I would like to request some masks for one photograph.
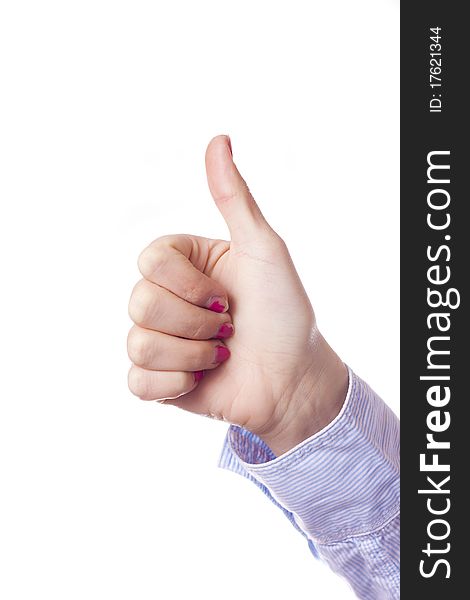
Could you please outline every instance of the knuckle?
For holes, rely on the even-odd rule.
[[[286,250],[287,246],[283,238],[276,232],[269,227],[269,230],[267,231],[267,235],[271,237],[271,243],[272,243],[277,246],[279,250]]]
[[[177,390],[178,395],[186,393],[193,387],[194,381],[194,375],[190,372],[180,372],[177,377],[176,385],[175,386]]]
[[[201,321],[202,322],[195,322],[190,324],[188,328],[190,338],[197,340],[202,340],[208,338],[207,333],[208,329],[207,324]]]
[[[199,370],[205,367],[208,361],[210,362],[211,351],[209,348],[211,344],[207,341],[193,340],[188,343],[188,347],[185,358],[186,364],[186,368],[188,371]]]
[[[144,372],[134,367],[132,367],[129,372],[128,377],[128,386],[130,391],[136,396],[142,399],[147,399],[149,396],[149,390],[147,378]]]
[[[152,303],[153,297],[144,280],[141,280],[135,287],[132,293],[129,303],[129,308],[128,310],[131,320],[138,325],[142,325],[148,322],[152,312]]]
[[[287,245],[285,241],[280,235],[275,232],[274,234],[277,241],[280,246],[284,248],[287,248]]]
[[[128,355],[131,361],[136,365],[142,367],[148,364],[149,349],[149,345],[145,334],[136,327],[133,327],[130,331],[128,336],[127,347]]]
[[[167,244],[164,240],[166,238],[160,238],[142,252],[138,258],[138,267],[143,276],[147,278],[154,274],[156,274],[164,268],[168,259],[168,253]]]
[[[238,199],[244,195],[238,190],[234,190],[232,191],[228,191],[222,194],[219,194],[216,199],[219,204],[225,204],[233,202]]]
[[[204,291],[202,290],[201,286],[194,285],[190,285],[185,288],[184,293],[184,300],[192,304],[199,304],[204,295]]]

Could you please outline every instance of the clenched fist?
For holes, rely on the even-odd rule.
[[[228,226],[231,241],[215,240],[189,235],[172,235],[161,237],[148,246],[139,257],[139,268],[143,276],[133,290],[129,307],[130,316],[135,324],[128,335],[128,353],[133,365],[129,374],[129,386],[132,392],[144,400],[160,400],[187,410],[237,424],[255,433],[268,444],[276,455],[280,455],[327,425],[338,413],[346,396],[348,377],[346,368],[318,331],[313,310],[284,242],[269,226],[233,162],[230,140],[227,136],[218,136],[209,143],[206,154],[206,169],[210,191]]]

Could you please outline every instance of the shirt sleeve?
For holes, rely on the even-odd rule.
[[[329,564],[333,571],[346,578],[359,598],[370,600],[399,598],[399,421],[393,412],[368,385],[349,369],[349,383],[347,395],[340,413],[328,426],[278,458],[260,438],[244,429],[233,425],[229,428],[218,466],[237,472],[254,482],[284,513],[296,529],[306,537],[312,553]]]

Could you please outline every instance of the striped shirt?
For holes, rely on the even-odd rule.
[[[346,578],[359,598],[373,600],[399,598],[399,422],[397,417],[369,386],[349,369],[349,384],[346,399],[340,413],[328,426],[279,457],[275,456],[268,446],[254,434],[234,424],[229,428],[218,466],[232,470],[250,479],[283,511],[295,528],[307,538],[309,548],[316,557],[326,561],[333,571]]]

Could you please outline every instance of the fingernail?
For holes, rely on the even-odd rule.
[[[211,297],[208,303],[208,308],[213,311],[220,313],[225,312],[228,308],[228,303],[224,298],[218,297]]]
[[[203,370],[198,371],[194,372],[194,378],[195,382],[198,382],[204,377],[205,373]]]
[[[215,363],[219,363],[224,361],[228,359],[230,356],[230,352],[228,348],[224,346],[216,346]]]
[[[217,333],[215,337],[221,339],[225,339],[233,335],[234,331],[234,327],[233,327],[232,323],[223,323],[219,328]]]
[[[228,145],[230,152],[233,158],[233,154],[231,140],[229,135],[226,135]]]

